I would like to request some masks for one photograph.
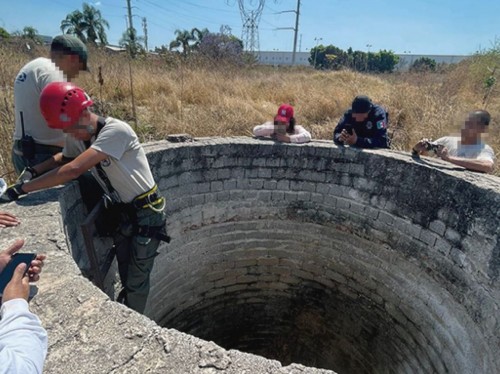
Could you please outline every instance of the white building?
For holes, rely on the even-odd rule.
[[[431,58],[438,64],[444,63],[449,64],[457,63],[470,56],[462,55],[428,55],[406,54],[395,54],[401,58],[395,68],[396,71],[406,71],[418,58],[425,57]],[[292,58],[293,52],[275,51],[261,51],[257,53],[259,63],[266,65],[292,65]],[[310,56],[310,52],[296,52],[295,65],[307,66],[311,66],[308,60]]]

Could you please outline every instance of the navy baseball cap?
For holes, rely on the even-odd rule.
[[[364,95],[360,95],[354,98],[352,105],[352,112],[355,113],[368,113],[372,107],[372,103],[369,97]]]

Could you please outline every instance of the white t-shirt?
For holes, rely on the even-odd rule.
[[[146,156],[145,152],[132,128],[125,122],[109,117],[105,120],[105,125],[101,130],[95,140],[91,142],[91,148],[104,153],[110,156],[100,163],[109,181],[118,195],[118,201],[129,203],[136,197],[148,191],[154,187],[155,183]],[[77,140],[68,135],[63,152],[63,156],[71,158],[75,158],[86,150],[84,142]],[[98,169],[94,167],[90,170],[105,191],[109,192],[105,182],[99,175]]]
[[[40,111],[39,104],[39,100],[41,92],[48,83],[66,81],[66,79],[62,71],[48,58],[38,58],[26,64],[19,72],[15,80],[14,85],[15,125],[14,140],[20,140],[22,136],[22,129],[20,116],[20,112],[23,111],[24,128],[25,134],[33,137],[36,143],[47,145],[60,146],[64,146],[64,133],[60,130],[49,128]]]
[[[43,367],[47,352],[47,334],[45,330],[41,325],[40,321],[37,316],[31,313],[28,308],[28,303],[23,299],[14,299],[4,302],[0,309],[0,374],[25,373],[42,373]]]
[[[294,134],[288,134],[292,143],[305,143],[311,141],[311,135],[306,129],[299,125],[294,125]],[[253,130],[253,136],[267,137],[272,135],[275,131],[275,127],[273,122],[269,121],[261,125],[255,126]]]
[[[495,156],[494,152],[491,147],[482,142],[472,145],[461,145],[461,138],[457,136],[446,136],[448,137],[443,137],[436,140],[436,143],[444,145],[448,150],[450,156],[465,158],[470,159],[484,160],[488,160],[494,162]]]

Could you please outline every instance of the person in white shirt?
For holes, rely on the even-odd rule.
[[[61,151],[64,144],[64,133],[58,129],[51,129],[46,126],[38,104],[41,91],[49,82],[70,81],[78,75],[80,71],[87,70],[87,48],[77,37],[70,35],[59,35],[52,40],[50,52],[50,58],[40,57],[29,62],[21,68],[16,77],[14,84],[15,128],[13,137],[12,160],[16,172],[19,176],[25,168],[33,166],[49,158],[53,155]]]
[[[469,113],[459,136],[448,136],[440,138],[433,142],[428,139],[421,139],[413,148],[413,153],[420,155],[426,155],[430,150],[434,150],[437,156],[446,161],[473,171],[488,173],[492,172],[494,168],[495,156],[493,149],[482,141],[482,134],[487,133],[490,120],[490,114],[484,110],[477,110]]]
[[[282,104],[279,108],[273,122],[269,121],[261,125],[254,127],[253,131],[253,135],[257,137],[270,137],[278,141],[289,143],[305,143],[311,141],[311,134],[306,129],[301,126],[297,125],[294,115],[294,110],[292,106],[287,104]]]
[[[43,367],[47,352],[47,334],[36,315],[30,312],[28,307],[29,287],[29,281],[37,281],[46,255],[39,255],[32,263],[25,276],[26,263],[18,265],[11,280],[4,289],[0,311],[0,374],[21,374],[42,373]],[[0,274],[10,260],[12,254],[18,251],[24,244],[24,240],[17,240],[13,245],[0,253]]]

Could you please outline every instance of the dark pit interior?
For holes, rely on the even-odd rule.
[[[184,261],[178,261],[176,272],[165,279],[178,279],[167,287],[179,287],[177,291],[183,294],[183,283],[197,284],[195,289],[184,293],[186,299],[167,312],[161,320],[163,326],[176,329],[216,343],[227,349],[235,349],[277,360],[284,365],[295,363],[347,373],[454,372],[461,357],[474,347],[474,338],[460,326],[460,318],[465,318],[455,301],[447,299],[445,292],[427,275],[393,249],[330,227],[321,227],[311,223],[280,220],[259,219],[254,221],[234,222],[202,228],[196,233],[203,238],[184,245],[183,251],[198,252],[197,259],[186,263],[195,266],[184,268]]]
[[[207,139],[188,144],[156,144],[149,147],[149,158],[161,191],[167,197],[168,231],[172,239],[170,244],[161,246],[151,276],[152,286],[146,314],[162,326],[175,329],[216,343],[227,349],[235,349],[278,360],[284,365],[295,363],[346,373],[495,373],[500,371],[499,348],[500,261],[498,213],[500,206],[498,184],[488,180],[411,159],[410,155],[393,152],[338,148],[331,143],[315,142],[303,146],[279,144],[244,138]]]

